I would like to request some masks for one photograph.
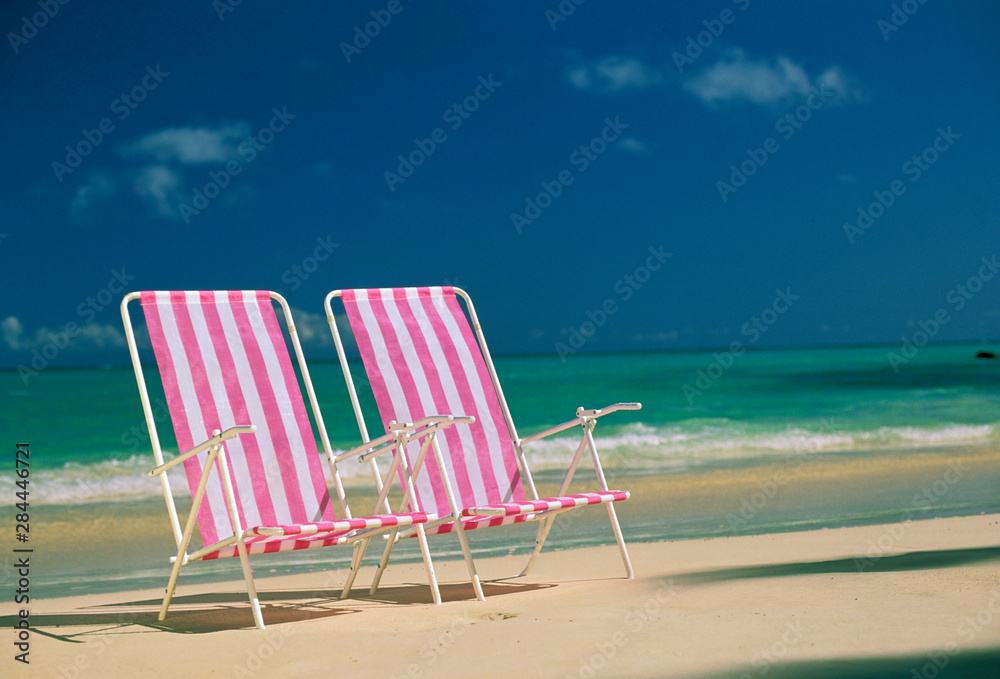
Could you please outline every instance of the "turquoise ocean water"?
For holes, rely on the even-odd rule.
[[[712,351],[673,353],[575,356],[564,362],[556,356],[498,357],[497,369],[521,437],[571,418],[577,406],[598,407],[618,401],[642,401],[642,411],[613,414],[600,422],[596,434],[606,468],[634,474],[739,465],[789,455],[870,454],[874,451],[913,451],[1000,442],[1000,360],[976,359],[980,345],[925,346],[905,364],[893,366],[888,354],[899,347],[876,347],[758,351],[728,357]],[[33,503],[52,504],[126,500],[158,495],[160,485],[143,474],[154,465],[131,367],[45,370],[25,383],[16,371],[0,371],[0,429],[12,450],[16,441],[31,443]],[[316,362],[309,365],[332,442],[338,450],[358,444],[358,436],[338,363]],[[536,469],[561,463],[575,445],[575,437],[533,443],[529,458]],[[0,490],[13,497],[13,463],[0,471]],[[166,448],[173,448],[172,434],[160,432]],[[361,475],[361,468],[345,465],[343,473]],[[153,401],[163,415],[162,401],[154,391]]]

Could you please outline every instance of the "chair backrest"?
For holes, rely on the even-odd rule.
[[[475,424],[449,427],[437,437],[461,508],[524,500],[524,492],[510,428],[480,347],[452,287],[343,290],[341,295],[384,426],[391,421],[411,422],[433,414],[474,415]],[[422,510],[450,514],[450,509],[431,454],[427,456],[424,469],[417,478],[415,486]],[[412,464],[418,446],[414,442],[407,453]]]
[[[213,430],[239,425],[257,425],[256,433],[230,439],[225,445],[242,526],[288,525],[335,519],[335,514],[310,421],[279,322],[275,314],[270,293],[263,291],[192,291],[183,292],[142,292],[140,298],[180,452],[211,438]],[[216,469],[209,483],[197,520],[204,544],[209,545],[233,533]],[[185,461],[185,471],[192,494],[197,490],[206,453]]]

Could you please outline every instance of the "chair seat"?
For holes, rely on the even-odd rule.
[[[396,526],[405,527],[421,523],[426,523],[437,519],[437,515],[432,513],[415,512],[417,513],[405,513],[389,514],[371,517],[345,519],[297,525],[271,526],[262,526],[249,529],[248,534],[263,536],[284,536],[307,535],[326,532],[326,533],[347,532],[354,530]]]
[[[248,554],[257,554],[290,551],[342,544],[348,541],[354,531],[366,529],[388,527],[407,527],[436,520],[437,514],[417,512],[320,522],[308,524],[283,526],[263,526],[247,529],[245,541]],[[201,559],[206,560],[239,556],[238,549],[234,544],[204,555]]]
[[[529,500],[517,503],[504,503],[470,508],[463,510],[461,519],[463,529],[467,531],[482,528],[521,523],[534,519],[538,513],[554,510],[628,500],[630,496],[628,491],[610,490],[562,496],[533,501]],[[453,521],[428,529],[427,534],[441,534],[453,532],[456,528]]]
[[[482,528],[521,523],[527,522],[533,516],[529,514],[515,514],[517,515],[499,516],[487,516],[465,517],[461,518],[462,526],[465,531],[474,530],[478,528]],[[454,532],[456,526],[454,521],[450,521],[439,526],[436,526],[427,530],[426,534],[430,535],[445,534]],[[407,537],[413,537],[413,535],[407,535]]]
[[[506,503],[467,508],[462,511],[462,517],[475,516],[511,516],[567,508],[621,501],[629,499],[630,495],[627,491],[610,490],[606,491],[591,492],[538,500],[528,500],[516,503]]]

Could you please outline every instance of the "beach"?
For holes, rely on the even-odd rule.
[[[570,678],[899,679],[1000,678],[1000,260],[997,253],[997,87],[997,2],[552,2],[538,3],[303,2],[87,3],[64,0],[6,0],[5,121],[7,152],[0,333],[0,501],[0,679],[176,677]]]
[[[504,357],[497,362],[521,436],[555,425],[578,406],[630,399],[643,401],[642,411],[605,417],[594,434],[610,485],[632,493],[617,509],[636,575],[627,581],[603,508],[591,507],[560,516],[531,575],[515,580],[534,544],[534,524],[478,531],[469,535],[488,601],[475,601],[455,536],[432,537],[430,544],[445,603],[433,606],[416,540],[398,544],[378,594],[367,591],[380,550],[369,551],[351,598],[338,599],[352,556],[348,548],[315,549],[251,558],[268,630],[255,630],[238,560],[226,559],[184,567],[167,621],[156,620],[175,548],[158,483],[144,475],[153,464],[130,369],[47,370],[26,388],[13,372],[0,374],[10,407],[0,413],[3,427],[31,446],[30,536],[27,543],[10,542],[1,560],[0,622],[13,640],[0,663],[2,676],[106,677],[126,670],[130,676],[313,677],[333,670],[360,677],[741,677],[992,677],[1000,656],[1000,442],[994,390],[997,366],[977,363],[972,345],[928,348],[897,374],[879,347],[749,352],[693,400],[681,389],[716,359],[711,352],[590,356],[564,364],[554,357]],[[358,438],[346,408],[339,366],[320,362],[311,369],[335,451],[352,447]],[[530,445],[526,450],[541,496],[555,494],[578,439],[567,435]],[[354,517],[372,512],[375,497],[364,466],[341,464]],[[569,492],[594,490],[593,472],[583,463]],[[189,505],[181,475],[172,482],[181,516]],[[16,476],[0,471],[0,490],[14,498]],[[169,456],[173,448],[166,420],[157,417]],[[29,601],[14,601],[26,577]],[[18,641],[19,624],[30,625],[26,641]]]
[[[103,677],[125,670],[132,676],[176,675],[309,677],[334,671],[362,677],[595,677],[882,677],[988,676],[1000,660],[1000,513],[983,511],[961,516],[934,516],[920,496],[964,494],[985,506],[1000,495],[1000,450],[973,447],[911,457],[904,467],[885,457],[820,458],[716,470],[614,479],[633,496],[618,507],[636,576],[627,581],[602,509],[592,508],[565,516],[529,577],[510,579],[523,565],[534,534],[528,525],[471,536],[488,601],[476,602],[450,538],[430,540],[445,603],[432,605],[424,571],[411,540],[392,563],[376,596],[366,592],[377,556],[369,554],[351,598],[339,600],[350,549],[311,550],[310,562],[282,567],[288,554],[253,559],[267,631],[255,630],[236,559],[224,564],[194,564],[183,570],[177,595],[165,623],[156,620],[172,544],[162,508],[150,502],[119,510],[93,506],[63,523],[38,515],[39,537],[31,557],[30,666],[16,662],[12,645],[3,661],[5,676]],[[706,516],[718,526],[714,536],[653,539],[656,524],[684,532]],[[812,517],[877,511],[895,519],[833,528]],[[13,629],[20,609],[9,597],[0,607],[0,625]],[[91,578],[77,587],[57,587],[71,571]]]

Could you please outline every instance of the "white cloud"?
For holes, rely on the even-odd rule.
[[[571,84],[578,89],[605,92],[613,92],[632,88],[639,89],[662,83],[662,75],[657,71],[647,66],[637,59],[619,56],[611,56],[591,63],[572,68],[566,73]]]
[[[817,77],[816,82],[817,86],[824,90],[830,90],[835,91],[834,100],[841,103],[848,101],[860,101],[863,97],[863,92],[853,79],[848,77],[839,66],[833,66],[825,71]]]
[[[85,219],[91,210],[96,205],[117,194],[119,188],[112,176],[103,172],[97,172],[90,175],[85,183],[77,188],[70,203],[70,214],[75,220]]]
[[[123,347],[127,345],[123,331],[114,325],[90,323],[79,328],[79,333],[73,340],[74,348],[107,347]]]
[[[650,152],[649,146],[642,141],[634,137],[624,137],[617,142],[617,146],[629,152],[636,154],[643,155]]]
[[[683,83],[683,87],[710,106],[729,102],[742,101],[762,105],[771,105],[804,99],[815,88],[833,92],[834,100],[860,99],[861,94],[839,66],[832,66],[815,78],[809,76],[803,66],[784,56],[778,56],[768,60],[752,60],[741,50],[736,50]]]
[[[13,315],[0,322],[0,332],[7,348],[16,351],[40,348],[50,344],[61,350],[65,349],[84,350],[96,348],[117,347],[126,347],[125,335],[117,325],[90,323],[82,325],[74,323],[54,331],[46,327],[39,328],[30,336],[26,335],[24,327],[20,320]]]
[[[184,164],[197,164],[217,162],[225,162],[235,157],[238,143],[249,135],[250,127],[248,123],[242,122],[236,124],[210,128],[174,127],[147,134],[136,142],[122,149],[125,155],[150,156],[161,163],[172,161]]]
[[[175,171],[165,165],[150,165],[140,171],[134,182],[135,193],[142,197],[150,199],[156,204],[159,214],[169,216],[174,214],[173,205],[181,200],[177,194],[180,178]]]
[[[292,314],[299,339],[303,346],[322,347],[333,346],[333,337],[325,315],[310,312],[299,309],[291,309]],[[346,322],[346,315],[335,315],[340,332],[341,330],[342,339],[346,339],[344,330]],[[349,330],[346,334],[350,335]]]
[[[20,339],[23,332],[23,326],[17,317],[11,316],[0,322],[0,332],[2,332],[3,339],[8,348],[12,350],[16,350],[20,348]]]

